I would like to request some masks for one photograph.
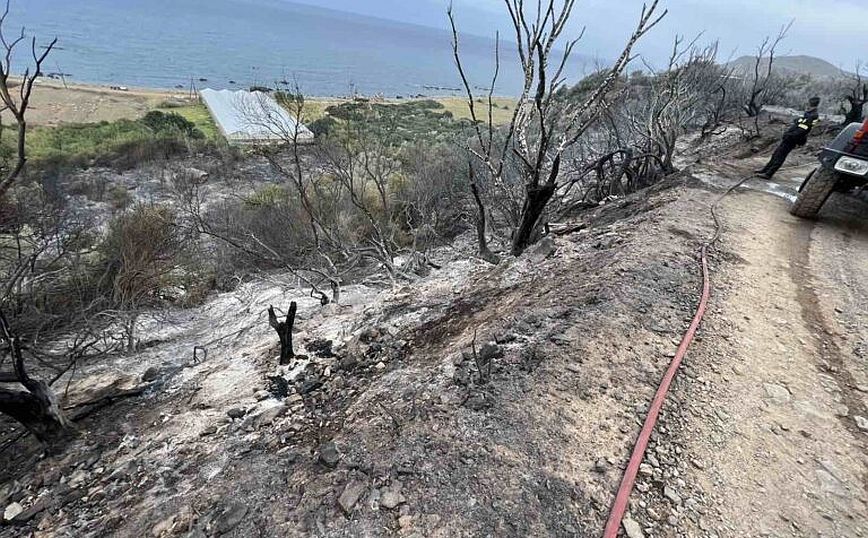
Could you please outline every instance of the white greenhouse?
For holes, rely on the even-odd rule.
[[[270,143],[293,140],[295,135],[300,143],[309,142],[314,139],[314,134],[304,125],[300,123],[269,94],[261,92],[204,89],[200,91],[200,96],[209,111],[221,133],[232,144],[245,144]]]

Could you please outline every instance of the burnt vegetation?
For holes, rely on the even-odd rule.
[[[0,168],[0,410],[48,445],[59,445],[76,431],[58,403],[60,380],[69,378],[79,365],[119,353],[134,353],[149,339],[141,318],[158,319],[163,311],[200,303],[209,294],[257,277],[288,273],[319,305],[342,304],[344,287],[358,282],[385,287],[414,282],[442,265],[432,253],[467,232],[474,239],[479,257],[492,264],[521,254],[579,213],[653,185],[678,171],[678,152],[688,139],[702,143],[731,129],[748,138],[758,136],[766,104],[795,104],[827,82],[787,77],[774,71],[774,58],[788,28],[759,45],[754,73],[737,74],[720,60],[717,45],[676,37],[667,61],[655,64],[637,57],[636,46],[666,14],[655,1],[643,8],[616,62],[582,78],[568,69],[582,37],[567,37],[575,0],[527,5],[521,0],[506,0],[505,8],[512,19],[516,57],[507,59],[499,45],[492,52],[497,67],[491,74],[469,73],[462,56],[459,14],[450,9],[454,57],[471,119],[457,119],[434,100],[387,104],[360,99],[327,108],[325,117],[309,123],[318,137],[309,144],[274,118],[247,111],[248,120],[280,134],[279,142],[250,148],[242,159],[256,170],[241,172],[236,152],[207,153],[214,169],[224,169],[225,196],[213,197],[214,187],[195,174],[173,174],[163,185],[162,199],[149,202],[117,189],[102,218],[82,209],[73,187],[56,168],[87,168],[124,161],[133,168],[157,154],[164,161],[204,152],[202,132],[179,115],[155,112],[121,125],[67,126],[51,133],[62,146],[68,134],[85,132],[99,144],[104,130],[131,129],[151,142],[115,146],[108,161],[84,152],[82,158],[64,162],[61,153],[29,166],[27,113],[31,92],[55,41],[42,48],[22,35],[2,40],[7,53],[0,63],[1,135],[14,136],[14,145],[4,143]],[[500,65],[515,61],[524,74],[524,82],[506,125],[494,122]],[[835,83],[847,121],[861,121],[868,92],[860,65],[851,78]],[[284,321],[270,308],[267,319],[280,340],[280,363],[291,363],[294,356],[292,334],[297,305],[293,302]],[[302,123],[308,122],[305,97],[298,88],[277,94],[278,101]],[[22,79],[12,79],[12,50],[28,46],[30,63]],[[477,364],[480,378],[490,378],[491,362]],[[490,83],[480,96],[474,82],[482,76]],[[128,158],[143,147],[141,158]]]

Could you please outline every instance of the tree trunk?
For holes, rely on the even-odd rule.
[[[293,349],[292,333],[297,307],[297,303],[293,301],[290,306],[285,322],[278,322],[276,315],[272,306],[269,307],[269,323],[275,330],[278,334],[280,342],[280,356],[279,360],[281,365],[289,364],[295,356]]]
[[[548,203],[554,194],[556,189],[556,185],[550,182],[541,186],[534,187],[529,185],[526,189],[526,197],[522,210],[520,223],[513,237],[512,248],[512,255],[519,256],[534,242],[534,237],[536,229]]]
[[[477,224],[477,237],[480,256],[486,261],[492,264],[496,265],[500,263],[499,257],[491,251],[487,244],[486,231],[486,221],[485,208],[483,203],[476,183],[472,182],[470,186],[472,192],[478,209]],[[471,182],[473,178],[473,170],[471,165],[470,174]]]
[[[850,102],[850,108],[846,113],[844,125],[848,125],[851,123],[861,123],[863,120],[864,101],[859,100],[848,97],[848,101]]]
[[[6,414],[20,423],[41,442],[51,448],[55,447],[74,435],[74,428],[62,411],[54,394],[47,383],[32,378],[27,374],[19,339],[12,331],[2,311],[0,311],[0,337],[8,343],[12,357],[13,373],[2,376],[3,382],[13,381],[21,384],[26,391],[16,391],[0,388],[0,413]]]
[[[49,447],[56,447],[75,435],[75,431],[73,426],[62,412],[54,394],[44,382],[34,381],[30,392],[0,389],[0,413],[6,414],[20,423],[42,443]]]

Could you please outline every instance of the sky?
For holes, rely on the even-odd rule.
[[[639,52],[653,63],[659,63],[666,55],[676,34],[694,37],[700,33],[704,42],[720,40],[720,55],[723,60],[753,53],[766,35],[775,34],[791,20],[795,21],[787,39],[780,47],[780,54],[802,54],[820,57],[840,67],[852,71],[858,59],[868,60],[868,0],[661,0],[661,7],[669,10],[667,17],[641,44]],[[642,0],[578,0],[573,16],[573,34],[587,27],[579,52],[603,58],[616,56],[635,23],[642,8]],[[440,28],[447,27],[445,11],[448,0],[293,0],[303,3]],[[509,32],[509,20],[502,0],[453,0],[461,31],[493,37],[496,31]]]

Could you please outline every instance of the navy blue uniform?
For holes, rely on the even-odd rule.
[[[805,112],[803,116],[794,121],[793,125],[786,130],[780,143],[768,163],[759,173],[766,178],[771,178],[780,168],[784,163],[791,151],[798,146],[804,146],[812,129],[819,123],[819,116],[816,109],[810,109]]]

